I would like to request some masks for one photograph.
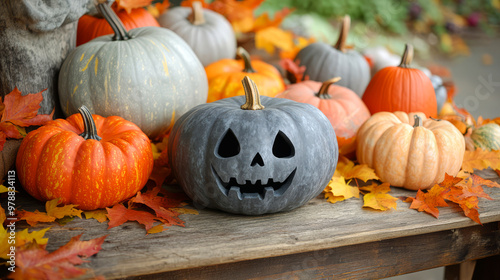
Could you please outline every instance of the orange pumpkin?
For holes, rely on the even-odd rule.
[[[409,65],[413,57],[413,47],[407,44],[400,65],[387,67],[380,70],[373,76],[364,93],[362,99],[372,114],[383,111],[393,112],[398,111],[402,111],[407,113],[416,112],[423,112],[426,116],[437,117],[437,104],[435,92],[430,78],[421,70],[410,68]]]
[[[21,185],[31,195],[39,200],[46,201],[58,198],[65,204],[77,204],[81,210],[89,210],[111,206],[136,194],[146,183],[151,173],[153,165],[153,155],[149,139],[135,124],[117,116],[105,118],[97,115],[92,116],[86,107],[82,106],[79,114],[74,114],[66,119],[59,119],[51,121],[38,129],[31,132],[23,139],[17,155],[16,166]]]
[[[114,33],[113,29],[103,17],[84,15],[78,20],[77,35],[77,40],[76,45],[78,46],[87,42],[97,37]],[[113,9],[122,22],[127,31],[137,27],[152,26],[160,27],[160,26],[156,19],[144,8],[138,8],[132,9],[129,14],[126,10],[118,11],[116,1],[112,6]]]
[[[380,112],[373,115],[359,129],[357,135],[357,158],[360,163],[372,167],[383,182],[387,182],[394,186],[402,187],[412,190],[431,188],[434,184],[442,182],[446,173],[452,176],[456,175],[461,167],[465,150],[465,144],[464,137],[457,128],[448,121],[442,120],[427,119],[424,113],[407,113],[398,111],[394,113],[386,112]]]
[[[225,98],[242,95],[245,95],[244,89],[241,86],[241,82],[246,75],[253,80],[259,89],[262,96],[268,96],[273,97],[285,90],[285,85],[280,73],[274,66],[259,60],[251,61],[247,51],[240,47],[237,50],[237,56],[241,58],[237,60],[233,59],[223,59],[213,63],[205,67],[209,85],[209,89],[207,102],[211,102]]]
[[[370,112],[360,98],[351,89],[333,84],[341,79],[337,76],[323,83],[309,80],[290,85],[286,91],[276,96],[293,100],[298,102],[311,104],[321,110],[329,120],[333,127],[337,137],[348,138],[355,136],[358,129],[370,116]]]

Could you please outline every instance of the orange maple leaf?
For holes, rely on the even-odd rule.
[[[146,7],[147,11],[157,19],[158,19],[160,15],[164,13],[170,6],[170,5],[169,1],[165,0],[165,1],[158,3],[153,4]]]
[[[147,6],[151,4],[153,0],[116,0],[113,4],[115,8],[116,12],[117,11],[125,10],[129,15],[133,9],[146,7]],[[167,1],[168,4],[168,0],[164,0]]]
[[[286,16],[288,16],[292,11],[293,13],[294,9],[285,8],[279,11],[278,11],[274,14],[273,19],[270,19],[269,14],[266,12],[262,14],[258,17],[255,20],[253,30],[254,32],[258,32],[260,30],[270,27],[279,27]]]
[[[39,105],[43,99],[42,93],[44,90],[35,94],[28,94],[23,96],[16,86],[13,91],[6,95],[2,102],[0,99],[0,107],[2,116],[0,120],[0,151],[3,150],[3,145],[7,138],[22,139],[26,134],[24,127],[42,125],[51,120],[53,115],[54,111],[49,115],[37,114],[41,106]]]
[[[62,279],[73,278],[85,274],[88,270],[84,268],[76,267],[84,262],[83,258],[89,257],[99,252],[104,241],[107,236],[103,236],[98,238],[86,241],[80,241],[81,234],[74,237],[66,244],[54,251],[50,253],[43,248],[38,246],[33,246],[27,249],[16,251],[16,267],[15,271],[9,275],[9,278],[18,279]]]
[[[293,84],[294,83],[298,83],[309,79],[308,75],[304,75],[306,69],[306,65],[299,66],[299,61],[295,62],[292,59],[288,58],[284,58],[279,61],[279,65],[285,70],[287,79]]]
[[[490,167],[493,169],[500,169],[500,150],[495,150],[489,151],[483,150],[480,148],[478,148],[474,151],[465,151],[463,160],[462,165],[462,170],[472,173],[474,172],[474,169],[481,170]]]
[[[396,202],[398,199],[388,194],[390,191],[390,184],[388,183],[379,184],[375,183],[371,183],[373,184],[369,186],[360,187],[360,190],[368,192],[369,193],[365,193],[363,199],[364,203],[363,207],[369,207],[377,210],[381,210],[383,211],[391,209],[389,208],[395,209],[398,207]]]
[[[181,214],[173,210],[169,209],[170,208],[178,207],[182,202],[181,200],[158,196],[159,190],[160,192],[160,187],[156,187],[149,191],[142,193],[137,193],[137,195],[129,201],[129,206],[133,203],[143,204],[149,207],[156,213],[156,217],[160,218],[167,225],[171,225],[184,226],[184,221],[177,217]]]
[[[232,0],[216,0],[209,4],[209,8],[214,11],[225,16],[232,25],[235,32],[239,33],[243,33],[252,31],[254,27],[255,19],[254,14],[254,10],[265,0],[246,0],[242,1]]]
[[[421,212],[423,211],[432,215],[438,219],[439,211],[436,207],[444,207],[448,206],[448,205],[442,196],[442,193],[446,191],[446,188],[436,184],[430,189],[426,192],[421,191],[423,190],[418,190],[415,198],[409,197],[406,201],[411,203],[410,208],[415,209]]]
[[[123,204],[117,204],[110,208],[106,208],[107,212],[107,216],[109,220],[108,229],[121,225],[128,221],[136,221],[141,224],[144,225],[146,230],[148,230],[152,228],[155,222],[160,220],[156,216],[149,212],[130,209],[126,208]]]
[[[290,31],[286,31],[277,27],[268,27],[259,30],[255,32],[255,47],[258,49],[262,49],[271,55],[275,53],[276,48],[285,51],[289,51],[293,49],[294,43],[294,34]]]
[[[57,219],[61,219],[67,216],[72,217],[77,216],[81,218],[82,211],[74,207],[77,205],[66,205],[58,207],[60,199],[57,198],[46,202],[45,207],[47,212],[41,212],[37,210],[33,212],[22,210],[17,211],[17,216],[19,220],[25,220],[31,226],[35,226],[39,222],[53,222]]]

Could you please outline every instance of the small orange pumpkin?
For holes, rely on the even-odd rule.
[[[437,118],[437,102],[435,92],[430,78],[422,71],[418,69],[410,68],[409,65],[413,57],[413,47],[407,43],[400,65],[398,66],[391,66],[382,69],[375,74],[368,85],[363,95],[362,99],[372,114],[383,111],[393,112],[398,111],[402,111],[407,113],[416,112],[421,112],[428,116]]]
[[[273,97],[285,90],[285,85],[282,77],[279,71],[272,65],[259,60],[250,61],[250,56],[247,51],[240,47],[237,50],[237,56],[242,58],[238,60],[232,59],[223,59],[208,65],[205,69],[207,75],[209,87],[207,102],[211,102],[225,98],[237,96],[246,94],[241,86],[241,82],[246,75],[252,79],[260,90],[261,96],[266,96]]]
[[[394,113],[386,112],[380,112],[373,115],[359,129],[357,135],[357,158],[360,163],[372,167],[383,182],[387,182],[394,186],[403,187],[410,190],[429,189],[435,184],[443,181],[446,173],[452,176],[456,175],[461,167],[465,150],[465,141],[463,136],[457,128],[448,121],[442,120],[427,119],[424,113],[407,113],[398,111]]]
[[[83,15],[78,21],[76,46],[83,44],[97,37],[110,34],[114,34],[114,31],[107,21],[101,16]],[[137,8],[131,9],[129,13],[125,10],[118,10],[116,2],[111,6],[122,22],[127,31],[135,28],[149,26],[153,26],[160,27],[160,26],[156,19],[144,8]]]
[[[153,154],[149,139],[136,125],[118,116],[114,116],[105,118],[98,115],[92,115],[86,107],[82,106],[79,114],[75,114],[65,119],[59,119],[51,121],[36,130],[32,131],[23,139],[17,155],[16,164],[17,173],[21,184],[26,191],[36,199],[44,201],[60,198],[60,202],[66,204],[77,204],[81,210],[90,210],[111,206],[136,194],[146,183],[152,171],[153,165]]]
[[[286,91],[276,96],[277,97],[290,99],[298,102],[311,104],[321,110],[329,120],[333,127],[337,137],[348,138],[355,136],[358,129],[370,116],[370,112],[362,101],[355,92],[345,87],[333,85],[342,78],[336,77],[324,82],[324,83],[309,80],[290,85]]]

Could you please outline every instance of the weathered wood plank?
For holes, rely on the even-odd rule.
[[[482,258],[500,253],[500,231],[498,223],[492,223],[482,226],[477,226],[446,231],[373,242],[298,254],[205,267],[175,271],[143,277],[131,277],[126,279],[207,279],[258,279],[262,280],[267,279],[372,279],[383,278],[441,266],[452,263],[458,263],[473,259]]]
[[[290,212],[253,217],[234,215],[207,209],[199,209],[200,215],[182,215],[187,227],[173,227],[162,233],[147,235],[141,226],[133,221],[107,231],[107,223],[101,224],[94,220],[86,220],[76,219],[63,227],[53,224],[46,235],[49,239],[48,250],[53,250],[68,242],[71,237],[82,233],[85,240],[109,234],[100,253],[91,259],[87,266],[93,269],[95,275],[105,275],[108,279],[163,273],[170,271],[207,267],[254,260],[278,257],[286,255],[309,254],[320,251],[355,246],[362,250],[366,244],[375,244],[385,240],[406,238],[407,244],[401,243],[398,248],[403,251],[413,239],[427,234],[477,226],[474,222],[464,216],[458,206],[441,208],[439,219],[408,208],[409,204],[398,200],[398,210],[381,212],[362,208],[363,203],[361,199],[351,199],[332,205],[319,196],[304,206]],[[480,218],[484,224],[500,221],[500,188],[484,188],[494,200],[480,199]],[[32,199],[21,191],[17,197],[16,203],[23,209],[43,209],[43,204]],[[374,248],[367,247],[364,253],[359,252],[358,257],[366,259],[377,259],[378,254],[369,255],[376,252]],[[396,196],[414,196],[415,192],[392,187],[391,195]],[[483,177],[499,180],[497,175],[486,172]],[[47,227],[47,223],[34,228]],[[435,266],[446,265],[438,261]],[[263,267],[255,267],[258,271]],[[259,264],[266,264],[265,260]],[[443,252],[438,250],[436,254]]]

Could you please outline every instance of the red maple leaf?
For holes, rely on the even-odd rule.
[[[64,279],[77,277],[86,273],[87,269],[74,266],[79,265],[85,262],[82,258],[87,258],[99,252],[104,241],[107,236],[103,236],[98,238],[87,241],[80,241],[81,234],[72,238],[69,242],[58,249],[50,253],[43,248],[35,244],[26,249],[19,250],[16,254],[16,271],[9,275],[9,278],[18,279]]]
[[[425,193],[419,189],[415,198],[408,198],[412,202],[410,206],[411,209],[416,209],[419,211],[424,211],[432,215],[437,218],[439,215],[439,211],[436,207],[445,207],[449,205],[445,201],[441,195],[446,189],[439,185],[434,185],[429,191]]]

